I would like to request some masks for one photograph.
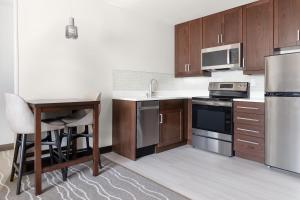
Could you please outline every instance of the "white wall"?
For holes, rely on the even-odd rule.
[[[173,27],[151,19],[146,18],[124,9],[107,4],[105,0],[75,0],[71,1],[53,0],[18,0],[19,8],[18,12],[19,44],[19,89],[20,95],[28,99],[37,98],[61,98],[84,97],[95,98],[99,91],[103,91],[103,98],[101,114],[100,131],[101,135],[100,140],[101,146],[111,145],[111,102],[113,86],[113,69],[160,72],[165,73],[173,73],[174,68],[173,57],[174,48]],[[79,30],[79,40],[67,40],[64,36],[64,29],[70,15],[75,16],[75,22]],[[73,2],[71,6],[67,3]]]
[[[14,34],[13,29],[14,31],[13,10],[13,0],[0,0],[0,23],[1,27],[0,36],[0,91],[0,145],[5,144],[13,143],[13,139],[14,137],[9,128],[5,117],[4,102],[4,98],[3,93],[8,92],[14,92],[14,37],[13,39]]]

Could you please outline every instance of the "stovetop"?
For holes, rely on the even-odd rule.
[[[235,98],[231,97],[193,97],[192,99],[198,100],[213,101],[218,101],[229,102],[233,102],[233,99]],[[240,97],[234,97],[237,98],[242,98]]]

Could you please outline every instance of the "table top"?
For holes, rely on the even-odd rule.
[[[100,101],[96,100],[88,99],[79,99],[73,98],[71,99],[41,99],[27,100],[28,104],[32,107],[41,107],[58,106],[72,106],[83,105],[87,105],[100,104]]]

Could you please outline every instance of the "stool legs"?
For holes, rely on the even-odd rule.
[[[54,162],[54,158],[53,145],[50,143],[54,142],[52,140],[52,136],[51,131],[48,131],[47,134],[48,139],[47,137],[48,141],[49,142],[50,142],[49,147],[50,161],[52,165]]]
[[[21,148],[21,153],[19,163],[18,175],[17,186],[16,194],[19,195],[20,193],[21,182],[22,180],[23,172],[25,161],[26,154],[25,156],[26,150],[26,145],[27,135],[25,134],[22,135]]]
[[[63,161],[63,156],[62,152],[61,143],[59,132],[60,131],[56,131],[54,132],[55,138],[55,144],[57,148],[58,157],[59,161],[59,163],[62,163]],[[67,177],[67,169],[65,168],[63,169],[61,169],[62,174],[63,178],[63,181],[66,181]]]
[[[20,143],[19,142],[21,139],[21,135],[19,134],[17,134],[15,145],[13,160],[12,165],[11,172],[10,181],[12,182],[14,180],[15,174],[15,164],[17,161],[18,156],[19,152]]]

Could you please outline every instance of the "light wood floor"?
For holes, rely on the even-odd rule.
[[[250,161],[238,158],[229,158],[215,154],[191,148],[190,146],[184,146],[169,151],[144,157],[136,161],[132,161],[121,156],[115,153],[111,153],[105,154],[105,157],[150,179],[175,191],[192,199],[199,200],[300,200],[300,176],[273,169],[269,169],[265,165]]]

